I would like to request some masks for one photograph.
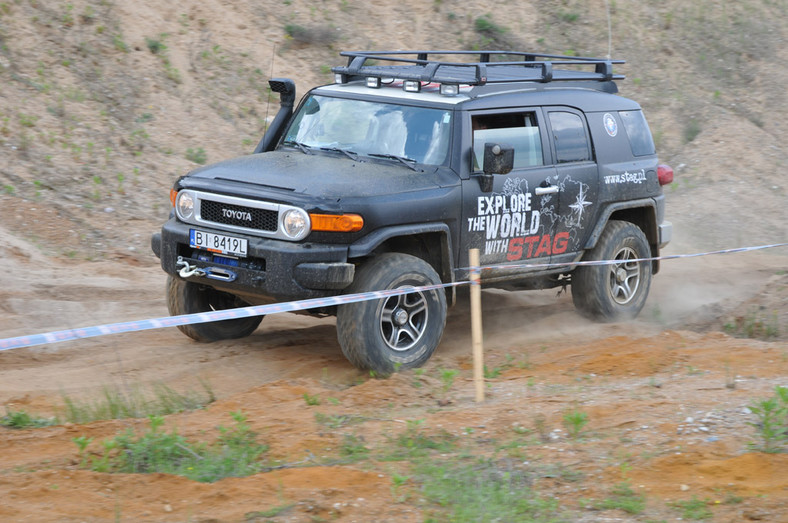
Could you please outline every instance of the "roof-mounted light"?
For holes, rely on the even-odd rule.
[[[440,94],[444,96],[455,96],[459,94],[459,84],[440,84]]]
[[[336,85],[337,84],[344,84],[348,82],[348,75],[340,73],[335,73],[334,77]]]
[[[405,80],[403,83],[403,90],[407,92],[421,92],[421,82],[413,80]]]
[[[381,86],[381,79],[378,77],[366,77],[366,86],[370,88],[380,88]]]

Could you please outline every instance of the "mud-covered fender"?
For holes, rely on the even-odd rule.
[[[640,226],[650,243],[653,244],[657,243],[656,202],[651,198],[641,199],[608,204],[602,212],[583,249],[590,249],[595,246],[608,222],[614,214],[624,212],[633,216],[638,216],[639,220],[628,220]]]
[[[348,251],[348,260],[363,258],[369,255],[387,241],[400,238],[404,239],[425,234],[437,233],[440,239],[440,256],[439,265],[435,268],[444,283],[454,282],[454,261],[450,230],[449,226],[444,223],[438,222],[434,223],[408,224],[381,228],[376,230],[350,245]],[[448,297],[453,304],[454,292],[450,292]]]

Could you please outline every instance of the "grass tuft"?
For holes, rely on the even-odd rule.
[[[161,383],[153,385],[152,398],[150,393],[145,393],[138,388],[126,393],[117,388],[104,387],[102,398],[88,402],[80,402],[64,394],[63,398],[64,407],[60,410],[58,417],[66,422],[83,424],[99,420],[112,419],[139,418],[153,416],[162,416],[185,411],[201,409],[216,400],[215,394],[207,382],[200,380],[203,391],[188,391],[184,393],[180,393]]]
[[[773,397],[765,399],[749,406],[750,411],[756,416],[757,422],[749,424],[756,429],[761,441],[760,445],[754,444],[750,445],[752,449],[768,453],[774,453],[781,452],[783,446],[788,440],[788,387],[777,386]]]
[[[582,435],[583,429],[589,420],[588,415],[584,412],[577,410],[573,410],[563,414],[563,423],[570,437],[577,439]]]
[[[645,508],[646,497],[642,495],[635,493],[630,486],[629,481],[623,481],[613,488],[609,497],[595,504],[594,508],[602,510],[614,509],[618,509],[631,514],[640,514]]]
[[[23,429],[38,428],[50,426],[57,424],[58,422],[56,418],[44,418],[29,414],[25,410],[13,411],[6,407],[6,414],[0,418],[0,426],[15,429]]]
[[[677,501],[669,504],[672,506],[682,511],[682,518],[689,520],[704,520],[712,518],[713,514],[707,505],[709,501],[705,500],[699,499],[693,495],[692,499],[683,501]]]
[[[98,472],[133,473],[165,473],[179,475],[201,482],[212,482],[229,477],[243,477],[259,472],[263,466],[260,458],[267,452],[268,447],[256,441],[257,436],[249,427],[246,416],[240,412],[231,412],[235,425],[230,428],[219,426],[220,437],[212,444],[206,445],[189,441],[174,430],[168,433],[161,430],[164,420],[162,416],[150,416],[150,430],[139,436],[130,431],[103,442],[103,452],[97,456],[86,457],[86,449],[93,439],[78,438],[74,440],[81,454],[83,466]]]
[[[780,333],[779,324],[779,319],[776,311],[773,311],[770,317],[757,310],[751,310],[745,315],[729,320],[723,327],[726,333],[736,336],[748,338],[768,339],[778,337]]]
[[[296,24],[287,24],[283,27],[288,38],[297,43],[303,45],[324,45],[334,43],[338,38],[338,34],[336,29],[330,25],[304,26]]]
[[[195,149],[191,148],[187,148],[186,154],[185,156],[187,160],[191,161],[200,165],[203,165],[207,163],[207,155],[205,151],[201,146]]]
[[[484,521],[521,521],[538,522],[555,521],[558,515],[559,507],[557,500],[541,498],[531,490],[532,478],[524,471],[513,466],[510,460],[501,461],[485,460],[470,464],[453,461],[430,462],[425,460],[416,468],[416,479],[422,483],[422,492],[426,499],[434,504],[432,518],[426,521],[454,521],[461,522]]]
[[[395,437],[389,439],[395,446],[381,459],[389,461],[411,460],[428,456],[434,451],[442,453],[450,452],[456,448],[456,437],[443,430],[434,436],[429,435],[421,428],[424,422],[423,419],[407,421],[407,427],[405,431]]]

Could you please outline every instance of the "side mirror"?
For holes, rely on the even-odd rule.
[[[493,176],[496,174],[508,174],[513,169],[514,155],[514,146],[506,144],[485,143],[483,161],[483,174],[480,175],[480,185],[482,192],[491,192],[493,187]]]

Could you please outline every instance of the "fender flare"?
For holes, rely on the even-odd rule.
[[[441,238],[441,266],[436,268],[445,282],[454,282],[454,276],[453,269],[454,261],[450,230],[447,224],[441,222],[435,223],[410,224],[387,227],[376,230],[350,245],[348,249],[348,259],[365,257],[386,241],[393,238],[410,236],[428,233],[439,233]]]
[[[587,250],[594,247],[611,217],[615,212],[623,210],[645,208],[651,215],[647,221],[646,226],[655,230],[643,230],[650,243],[656,243],[657,240],[651,240],[657,238],[656,223],[656,202],[652,199],[646,198],[644,199],[613,203],[605,207],[586,243],[583,248]]]

